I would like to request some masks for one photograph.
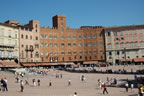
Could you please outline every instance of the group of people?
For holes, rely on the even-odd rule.
[[[8,91],[7,82],[6,76],[3,80],[3,77],[0,81],[0,91]]]
[[[103,94],[105,94],[105,91],[108,95],[107,87],[107,84],[105,84],[109,82],[104,82],[99,79],[98,80],[98,85],[100,88],[101,90],[103,87]]]

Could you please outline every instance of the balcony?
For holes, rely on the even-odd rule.
[[[0,48],[14,48],[16,46],[9,44],[11,45],[8,45],[0,44]]]
[[[35,50],[32,48],[28,49],[25,49],[26,52],[33,52]]]
[[[0,60],[13,60],[19,57],[13,56],[0,56]]]

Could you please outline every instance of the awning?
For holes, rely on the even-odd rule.
[[[8,67],[12,68],[16,68],[21,67],[20,65],[12,61],[3,61],[1,62],[0,63],[0,67],[1,67],[5,68],[3,67],[10,68]]]
[[[144,58],[134,58],[134,62],[144,62]]]
[[[82,63],[84,64],[98,64],[98,61],[86,61],[84,62]]]
[[[127,61],[132,61],[132,59],[120,59],[121,62],[127,62],[125,61],[129,62]]]
[[[39,65],[35,64],[32,64],[28,63],[27,65],[27,63],[22,65],[25,67],[37,67]]]
[[[72,63],[66,63],[62,62],[64,63],[42,63],[40,64],[46,66],[59,65],[71,65],[75,63],[70,62]]]
[[[47,66],[58,65],[57,63],[41,63],[42,66]]]

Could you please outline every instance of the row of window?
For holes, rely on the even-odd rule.
[[[32,40],[33,39],[32,36],[26,35],[25,34],[25,39],[29,39]],[[24,35],[22,33],[21,35],[21,39],[24,39]],[[36,35],[35,40],[38,40],[38,36],[37,37]],[[28,38],[28,36],[29,36],[29,37]]]
[[[12,57],[13,56],[13,52],[9,51],[4,52],[6,51],[0,51],[0,57]],[[6,54],[7,52],[7,56]]]
[[[88,42],[90,43],[86,43],[82,44],[84,43],[79,43],[78,46],[81,47],[86,46],[84,47],[88,46],[90,47],[93,46],[97,46],[98,45],[95,41],[94,43]],[[51,47],[58,47],[58,44],[56,43],[52,44],[54,43],[49,43],[49,46],[48,43],[41,43],[41,47],[45,47],[43,46],[48,47],[48,46]],[[77,45],[77,43],[68,43],[67,46],[70,47],[74,46],[75,48]],[[103,42],[99,42],[99,46],[103,46]],[[61,43],[61,46],[64,47],[65,45],[65,43]]]
[[[132,36],[130,37],[125,37],[115,38],[115,40],[137,40],[138,38],[138,36]],[[143,39],[143,35],[140,35],[139,38],[142,39]]]
[[[27,44],[25,47],[22,43],[21,47],[23,47],[21,48],[26,47],[26,49],[30,49],[28,48],[32,49],[33,49],[33,46],[31,45],[29,45],[29,48]],[[35,44],[35,46],[34,44],[35,48],[39,48],[39,44]]]
[[[12,32],[6,32],[9,34],[4,34],[4,31],[0,31],[0,36],[3,37],[13,38],[17,39],[18,37],[17,30],[14,35],[13,33],[12,35]]]
[[[121,44],[117,43],[115,44],[115,48],[126,48],[124,47],[129,48],[133,48],[144,47],[144,42],[139,42],[139,44],[138,46],[138,42],[131,42],[127,43],[119,43]],[[111,49],[112,47],[113,46],[109,43],[108,45],[108,49]]]
[[[92,35],[88,34],[90,35],[86,35],[82,36],[81,35],[77,37],[78,36],[68,36],[66,37],[69,41],[71,38],[75,40],[75,39],[79,38],[77,39],[82,39],[82,38],[86,39],[89,38],[87,39],[96,38],[96,34]],[[57,39],[58,38],[57,35],[51,36],[53,35],[49,35],[49,38],[50,39]],[[43,38],[47,39],[48,37],[47,35],[45,35],[41,34],[41,38],[43,39]],[[66,38],[64,36],[60,36],[61,40],[62,39]],[[102,36],[103,35],[99,34],[99,38],[102,38]]]
[[[86,51],[82,52],[84,51],[79,51],[79,53],[80,55],[85,54],[85,55],[92,54],[98,54],[98,51],[96,50],[93,51],[89,50],[91,51]],[[46,56],[50,56],[54,55],[57,56],[58,54],[58,52],[48,52],[50,53],[46,52],[41,52],[41,56],[46,55]],[[61,52],[60,55],[66,55],[64,54],[73,55],[71,54],[76,55],[79,54],[75,51],[71,52],[70,50],[69,52],[65,53],[67,52]],[[103,50],[100,50],[99,53],[102,54],[103,54]]]
[[[17,46],[18,44],[18,40],[14,40],[1,38],[0,40],[0,44],[3,45],[13,45]]]
[[[120,36],[127,35],[134,35],[138,34],[138,32],[141,34],[143,34],[143,30],[141,29],[137,30],[129,30],[117,32],[112,33],[114,34],[114,36],[122,35]],[[111,35],[111,32],[106,32],[106,35],[109,36]]]

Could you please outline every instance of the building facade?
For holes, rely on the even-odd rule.
[[[19,51],[20,61],[21,63],[32,62],[40,62],[40,54],[39,56],[40,50],[40,45],[39,47],[40,41],[40,37],[39,39],[40,33],[40,21],[36,20],[31,20],[28,24],[24,25],[19,25],[20,39],[20,53]]]
[[[4,23],[0,23],[0,61],[15,61],[16,59],[16,62],[19,58],[19,32],[18,27],[9,25],[9,24]]]
[[[104,36],[104,32],[103,27],[99,26],[84,26],[79,29],[75,29],[69,28],[66,27],[66,16],[62,15],[57,15],[53,17],[53,28],[45,27],[41,27],[40,30],[40,53],[41,61],[44,62],[76,62],[93,61],[97,61],[104,62],[105,60],[105,55]]]
[[[106,53],[106,58],[107,62],[111,63],[112,64],[128,64],[135,63],[135,59],[137,59],[144,58],[144,25],[133,25],[129,26],[125,26],[111,27],[105,27],[105,37]]]

